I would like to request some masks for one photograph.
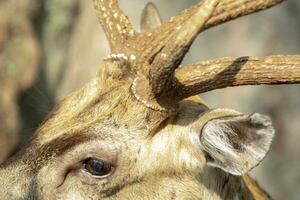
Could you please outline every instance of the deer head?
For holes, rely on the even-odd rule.
[[[142,14],[142,32],[136,32],[128,19],[120,9],[116,0],[93,0],[97,15],[110,43],[111,54],[102,61],[99,74],[81,89],[68,96],[58,104],[37,131],[27,146],[1,166],[0,196],[4,199],[212,199],[268,199],[248,176],[240,178],[261,162],[270,148],[275,132],[269,117],[256,113],[248,115],[229,109],[209,109],[201,99],[192,96],[223,87],[246,85],[294,83],[300,83],[300,56],[274,56],[262,58],[245,57],[234,59],[228,58],[200,63],[178,68],[194,39],[201,31],[238,17],[267,8],[282,2],[281,0],[204,0],[161,25],[160,18],[154,5],[149,3]]]

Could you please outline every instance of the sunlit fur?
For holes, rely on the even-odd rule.
[[[0,195],[2,199],[131,199],[200,199],[204,197],[208,200],[227,199],[252,199],[251,195],[240,178],[228,174],[218,169],[207,166],[204,154],[199,147],[199,134],[190,131],[191,126],[202,114],[208,110],[206,106],[191,99],[181,102],[177,114],[164,121],[161,126],[153,136],[146,135],[147,127],[143,121],[138,121],[144,116],[142,104],[140,110],[128,110],[133,104],[138,104],[128,91],[130,85],[122,82],[112,84],[108,80],[105,84],[100,78],[95,78],[82,89],[69,96],[59,104],[34,136],[29,145],[22,151],[1,167],[0,174],[1,179],[0,186]],[[90,156],[95,156],[113,162],[117,162],[117,169],[114,175],[107,180],[98,180],[90,177],[77,168],[76,164]],[[67,142],[71,140],[75,142],[85,141],[76,146],[69,148]]]
[[[24,148],[0,166],[0,199],[10,200],[31,199],[53,200],[58,199],[68,200],[127,199],[202,199],[209,200],[234,199],[249,200],[257,197],[256,193],[262,194],[260,200],[268,199],[254,181],[246,175],[244,179],[231,173],[243,175],[262,160],[268,151],[274,134],[271,122],[267,120],[266,126],[259,126],[265,119],[262,115],[258,115],[259,123],[251,123],[252,117],[223,109],[212,111],[199,99],[195,97],[182,100],[186,94],[192,94],[193,90],[180,93],[177,89],[181,87],[174,80],[174,72],[194,39],[212,14],[219,0],[200,2],[192,9],[196,12],[185,12],[177,19],[164,25],[161,31],[147,33],[147,37],[137,37],[128,19],[120,10],[116,0],[94,0],[98,17],[108,37],[113,54],[104,59],[96,77],[79,90],[68,96],[57,105]],[[216,148],[225,142],[229,144],[236,142],[264,150],[258,159],[250,159],[245,149],[231,148],[237,163],[229,168],[222,166],[220,160],[232,160]],[[96,178],[84,168],[84,160],[92,157],[110,163],[115,169],[110,176],[102,179]],[[218,133],[227,137],[219,142],[212,142],[208,149],[204,143]],[[236,12],[241,14],[256,10],[249,6]],[[237,132],[233,131],[234,123],[241,124],[242,128]],[[266,134],[255,138],[261,131]],[[240,123],[241,118],[246,119],[246,123]],[[257,9],[266,8],[255,4]],[[253,161],[249,167],[246,161]],[[233,14],[228,19],[237,17]],[[179,24],[185,25],[181,30]],[[229,125],[220,126],[223,122]],[[183,95],[178,98],[174,94]],[[204,17],[199,21],[197,17]],[[174,39],[169,38],[170,33]],[[146,51],[144,45],[148,45]],[[221,152],[218,156],[214,155]]]

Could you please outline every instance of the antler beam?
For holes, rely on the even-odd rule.
[[[176,98],[181,99],[201,93],[221,88],[245,85],[274,84],[289,84],[300,83],[300,55],[291,55],[285,56],[279,55],[277,56],[273,56],[261,58],[245,57],[238,58],[236,59],[226,58],[218,60],[202,62],[192,65],[177,69],[175,77],[177,78],[180,86]]]
[[[184,11],[179,15],[157,27],[152,30],[155,26],[151,26],[147,31],[139,33],[135,32],[130,22],[121,10],[118,4],[117,0],[93,0],[99,20],[102,25],[110,43],[112,52],[119,53],[130,54],[131,60],[131,69],[137,76],[134,80],[131,89],[136,98],[148,107],[154,110],[172,110],[174,99],[178,101],[190,96],[220,88],[243,85],[295,83],[300,83],[300,60],[299,56],[275,56],[263,58],[253,58],[223,59],[215,61],[209,61],[185,67],[181,69],[177,69],[187,51],[196,37],[201,31],[239,17],[271,7],[285,1],[283,0],[204,0]]]
[[[145,33],[151,36],[149,37],[144,36],[147,41],[147,48],[143,49],[142,60],[146,60],[151,64],[148,76],[154,95],[158,97],[166,90],[169,90],[172,80],[171,80],[174,75],[174,71],[178,66],[192,43],[195,37],[203,30],[230,20],[270,7],[282,2],[284,0],[225,0],[221,1],[202,1],[190,8],[180,14],[152,31]]]
[[[163,91],[163,90],[168,88],[175,70],[178,66],[184,56],[191,45],[193,41],[206,22],[211,16],[215,8],[220,0],[205,0],[201,6],[194,15],[189,18],[181,27],[177,27],[169,40],[160,51],[153,60],[149,74],[150,82],[152,90],[155,96],[160,95]]]

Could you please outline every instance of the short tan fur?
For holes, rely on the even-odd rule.
[[[254,58],[244,57],[236,59],[227,58],[178,68],[193,41],[201,31],[238,17],[271,7],[282,2],[282,0],[203,0],[170,20],[161,24],[156,7],[149,3],[142,14],[142,32],[135,31],[129,20],[120,9],[117,0],[93,0],[98,18],[110,43],[111,54],[102,61],[99,72],[96,77],[79,90],[69,95],[57,105],[24,148],[0,166],[0,199],[114,199],[199,199],[212,200],[255,199],[260,200],[269,199],[268,195],[246,174],[258,165],[269,151],[275,132],[269,117],[256,113],[248,115],[229,109],[210,109],[201,99],[192,96],[200,93],[223,87],[244,85],[300,83],[300,56],[274,56],[263,58]]]

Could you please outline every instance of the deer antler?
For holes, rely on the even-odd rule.
[[[141,18],[141,32],[149,32],[158,27],[162,24],[162,20],[157,7],[156,6],[156,5],[150,2],[149,1],[143,10]]]
[[[111,51],[114,52],[119,52],[124,48],[124,44],[134,35],[134,31],[131,23],[128,19],[124,14],[120,8],[117,0],[93,0],[95,9],[99,20],[110,43]]]
[[[156,52],[155,50],[160,49],[160,44],[164,45],[164,39],[178,27],[182,26],[191,16],[193,16],[202,5],[204,1],[200,1],[198,4],[187,9],[177,16],[166,22],[161,26],[149,32],[138,33],[134,31],[133,27],[128,18],[124,14],[120,8],[117,0],[93,0],[97,15],[110,43],[112,53],[127,52],[139,54],[147,46],[148,51],[145,51],[144,56],[148,58]],[[202,30],[204,30],[236,18],[256,12],[276,5],[284,1],[285,0],[223,0],[218,5],[214,12],[213,11],[212,16],[205,24]],[[138,41],[138,45],[136,45]]]
[[[284,0],[224,0],[220,2],[220,3],[217,7],[212,16],[207,22],[205,25],[203,30],[207,29],[228,21],[231,20],[262,10],[266,9],[283,2]]]
[[[243,57],[235,59],[227,58],[211,61],[205,61],[198,64],[191,65],[181,68],[176,71],[176,77],[181,86],[176,97],[179,101],[187,97],[216,89],[235,86],[248,85],[271,84],[287,84],[300,83],[300,55],[291,55],[285,56],[279,55],[277,56],[272,56],[261,58],[247,57]]]
[[[169,84],[171,83],[174,72],[178,65],[181,61],[189,48],[192,42],[202,28],[206,22],[211,16],[215,8],[220,0],[212,0],[204,2],[194,15],[191,16],[183,25],[176,28],[173,32],[174,32],[155,57],[151,65],[151,68],[148,75],[150,80],[151,87],[153,92],[156,97],[161,95],[162,92],[170,87]]]
[[[223,59],[215,61],[208,61],[186,67],[181,69],[177,69],[196,36],[202,31],[209,28],[236,18],[271,7],[284,1],[285,0],[204,0],[193,6],[175,17],[152,30],[147,29],[147,32],[135,33],[128,19],[119,8],[116,0],[93,0],[101,23],[111,44],[112,52],[126,55],[130,54],[130,66],[132,74],[135,76],[131,89],[135,97],[147,107],[157,111],[172,111],[177,102],[189,96],[219,88],[242,85],[296,83],[300,83],[300,65],[299,56],[275,56],[264,58],[253,58]]]
[[[209,28],[213,27],[226,22],[261,10],[266,9],[283,2],[285,0],[222,0],[213,12],[210,18],[203,26],[201,30],[198,30],[198,33]],[[151,59],[161,48],[169,40],[169,36],[173,33],[176,28],[182,27],[190,17],[194,15],[202,6],[204,1],[200,1],[199,3],[185,10],[181,13],[163,24],[159,27],[151,31],[146,33],[138,34],[138,39],[143,40],[143,47],[147,46],[147,49],[143,52],[144,59]]]

